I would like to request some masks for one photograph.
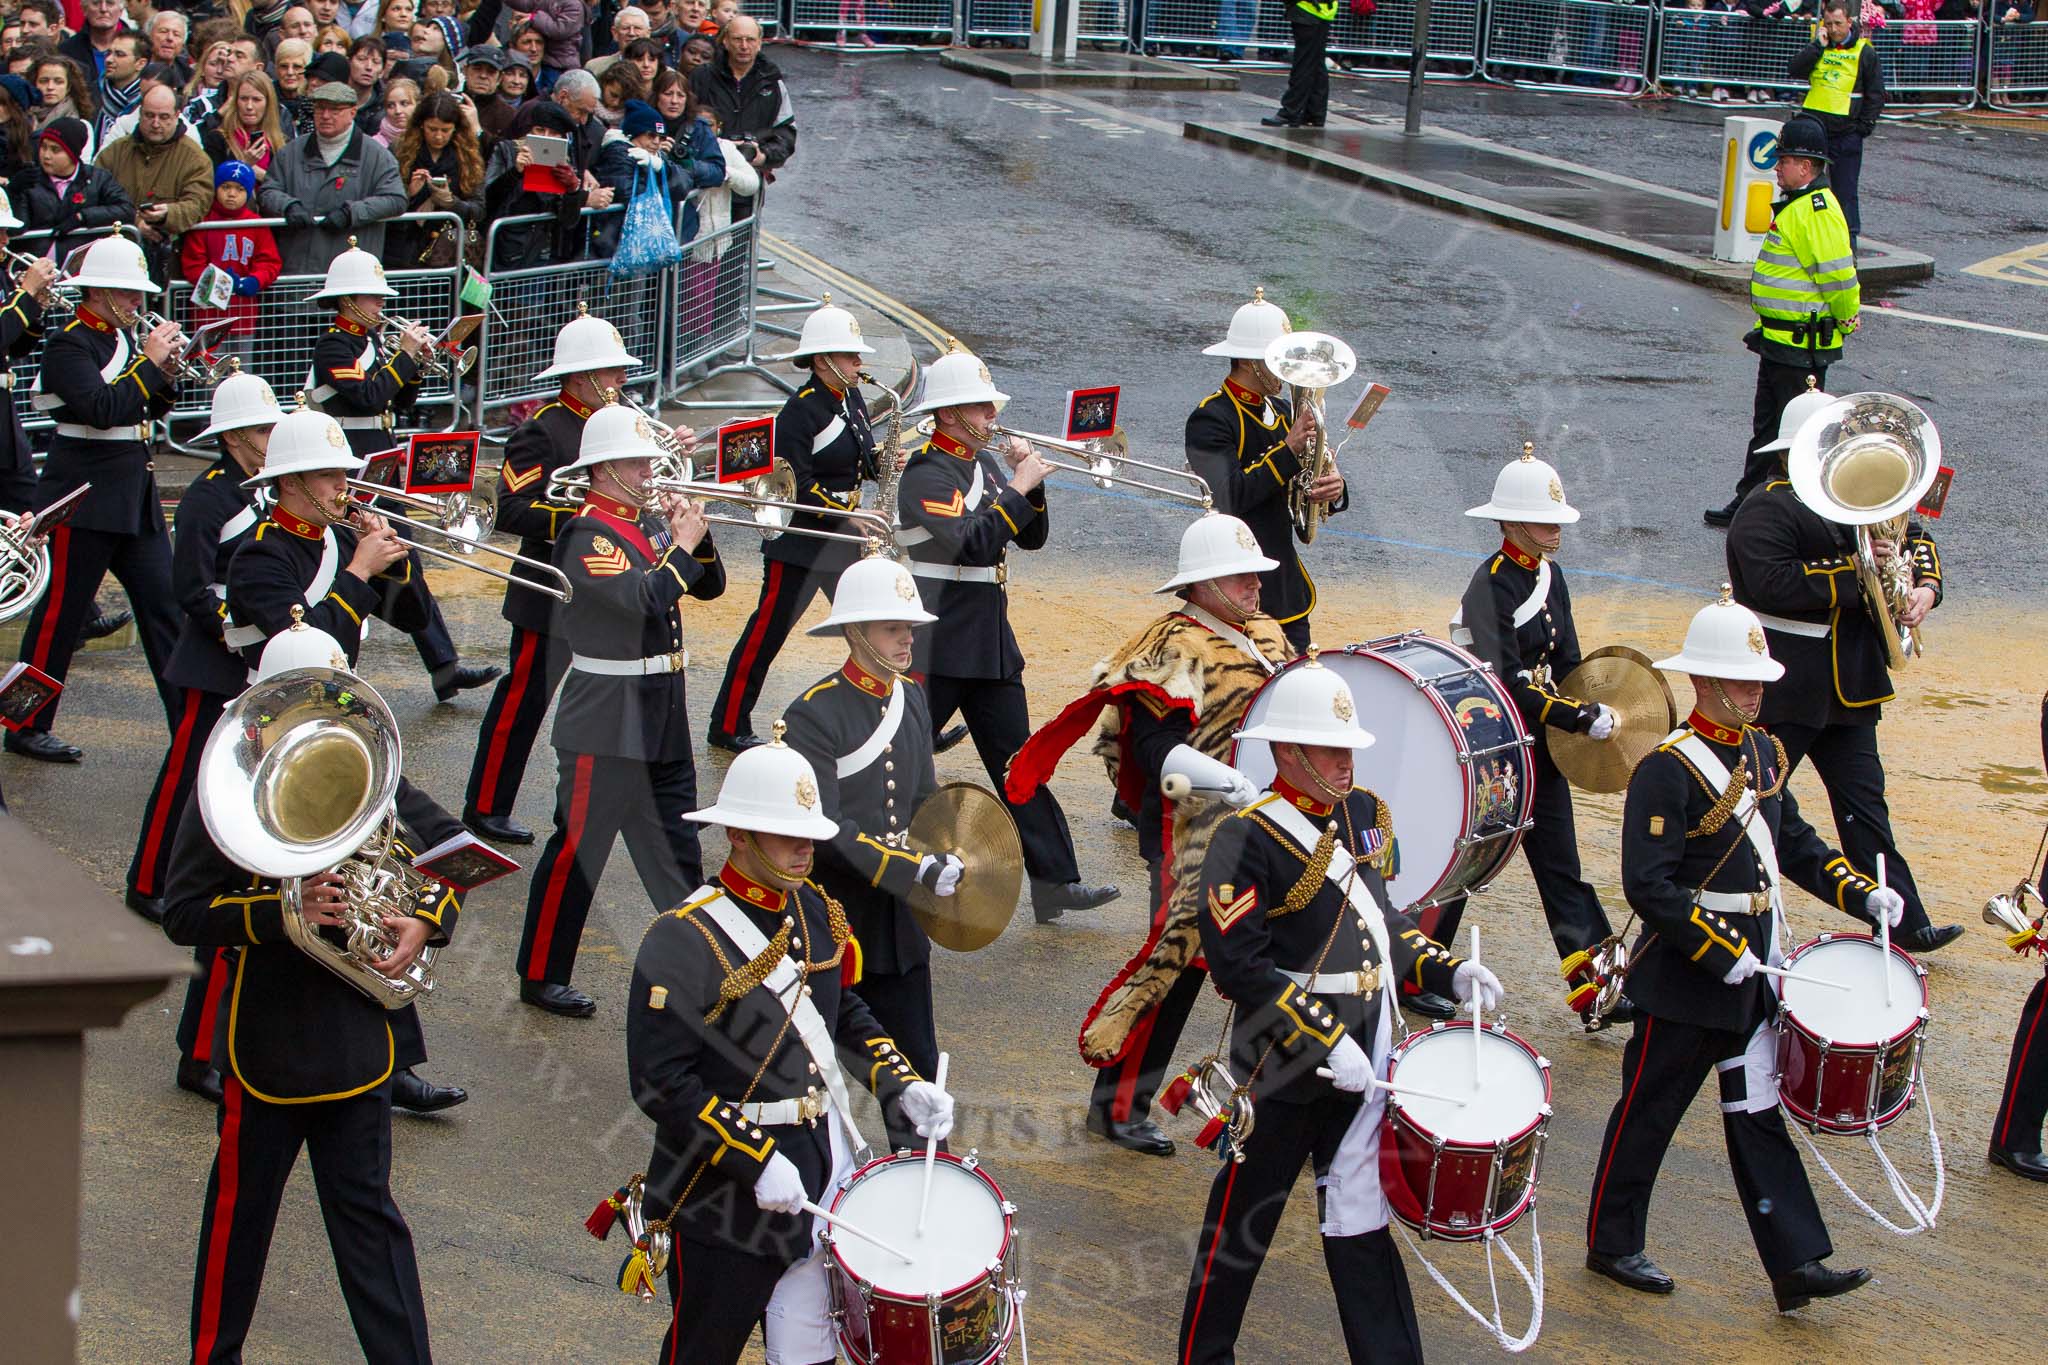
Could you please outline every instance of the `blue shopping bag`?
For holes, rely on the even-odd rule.
[[[684,251],[674,229],[673,216],[661,167],[641,165],[636,169],[634,193],[626,210],[619,246],[609,264],[608,272],[612,277],[650,274],[681,262]]]

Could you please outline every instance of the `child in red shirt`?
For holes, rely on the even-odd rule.
[[[235,291],[224,313],[234,320],[223,350],[249,359],[259,311],[256,295],[275,281],[281,270],[281,257],[270,227],[210,227],[201,225],[186,232],[180,251],[180,270],[188,283],[196,283],[209,264],[233,275]],[[252,167],[232,159],[215,169],[215,204],[207,222],[237,222],[261,218],[248,204],[257,184]],[[218,318],[222,312],[194,305],[189,312],[194,325]]]

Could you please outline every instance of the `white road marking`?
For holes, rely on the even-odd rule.
[[[1896,307],[1863,309],[1861,316],[1865,319],[1889,316],[1972,331],[2048,343],[2048,334],[1921,313]]]

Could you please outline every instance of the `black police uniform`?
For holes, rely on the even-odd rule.
[[[318,407],[341,423],[353,453],[362,458],[391,448],[395,442],[393,408],[415,400],[423,373],[417,359],[401,349],[386,359],[377,337],[352,319],[339,315],[315,343],[310,396]],[[410,633],[422,662],[438,685],[459,666],[459,659],[438,604],[428,591],[429,618],[424,626]],[[408,552],[419,575],[419,554]]]
[[[804,971],[811,1003],[832,1033],[839,1062],[850,1083],[865,1083],[891,1115],[907,1085],[920,1078],[855,991],[842,984],[846,956],[856,951],[816,885],[807,882],[787,894],[752,882],[728,864],[718,878],[650,925],[637,953],[627,1014],[628,1071],[634,1101],[657,1125],[644,1187],[648,1218],[668,1217],[675,1241],[666,1277],[675,1312],[658,1358],[707,1365],[738,1361],[785,1269],[811,1252],[812,1216],[772,1213],[759,1208],[752,1188],[777,1153],[795,1165],[813,1202],[828,1203],[832,1165],[829,1112],[814,1122],[758,1124],[741,1106],[801,1099],[821,1089],[819,1076],[780,999],[758,985],[727,1001],[720,988],[753,965],[701,907],[719,893],[741,909],[770,943],[757,967],[765,969],[786,954]]]
[[[388,1011],[287,941],[279,885],[234,865],[211,841],[196,802],[187,806],[176,835],[164,925],[173,942],[223,950],[233,1008],[216,1012],[215,1054],[223,1072],[223,1098],[217,1121],[219,1144],[207,1185],[190,1314],[194,1361],[239,1361],[259,1292],[281,1197],[302,1146],[308,1148],[337,1273],[364,1355],[375,1361],[427,1361],[431,1354],[413,1240],[390,1191],[392,1080],[404,1063],[396,1013]],[[446,890],[411,912],[431,925],[428,943],[445,944],[459,916],[458,898]]]
[[[32,450],[14,390],[14,370],[9,366],[0,382],[0,394],[4,392],[9,410],[7,421],[0,426],[0,512],[19,513],[28,510],[34,502],[37,478]],[[0,291],[8,295],[5,304],[0,306],[0,353],[15,362],[32,355],[43,341],[43,310],[34,297],[14,284],[12,274],[0,266]]]
[[[867,747],[882,725],[891,685],[849,658],[839,671],[808,688],[785,712],[786,742],[810,762],[817,777],[821,813],[838,824],[840,834],[818,846],[816,878],[824,890],[842,903],[853,931],[857,962],[852,984],[920,1072],[936,1072],[938,1052],[930,983],[930,941],[905,902],[919,871],[921,855],[899,845],[920,802],[936,788],[932,733],[922,688],[911,678],[900,679],[904,703],[892,736],[855,771],[840,773],[839,764]],[[911,1133],[892,1133],[892,1145],[910,1145]]]
[[[753,735],[752,709],[769,669],[792,628],[817,593],[830,595],[841,572],[859,556],[855,544],[785,533],[763,544],[764,565],[759,602],[736,641],[708,724],[711,740],[721,744]],[[775,420],[774,451],[790,465],[797,486],[796,501],[815,507],[845,510],[859,507],[862,479],[875,477],[875,445],[865,404],[857,386],[842,393],[815,375],[785,404]],[[842,517],[807,513],[794,516],[792,527],[845,533],[850,529]]]
[[[940,619],[918,629],[916,670],[925,678],[930,719],[935,734],[960,712],[987,773],[1000,793],[1008,764],[1030,733],[1028,703],[1022,676],[1025,662],[1007,615],[1007,546],[1034,551],[1045,546],[1050,521],[1043,486],[1026,493],[1011,488],[996,459],[936,432],[906,460],[898,486],[898,512],[911,571],[920,581],[925,608]],[[1064,885],[1079,879],[1078,867],[1066,818],[1048,786],[1011,809],[1017,823],[1028,873],[1033,882]]]
[[[228,563],[227,614],[235,624],[261,633],[261,637],[240,648],[246,676],[258,667],[268,639],[293,624],[293,607],[303,608],[305,624],[334,636],[353,670],[360,655],[363,621],[373,614],[400,631],[418,630],[432,602],[411,558],[402,559],[368,583],[347,571],[360,536],[345,523],[329,528],[335,543],[335,570],[331,584],[317,601],[306,603],[325,557],[325,536],[320,528],[273,503],[268,516],[242,537]],[[462,827],[436,803],[401,779],[397,802],[400,818],[420,840],[420,848],[431,848],[457,833]],[[400,1072],[425,1064],[427,1054],[417,1008],[410,1005],[389,1015]]]
[[[568,651],[560,638],[555,618],[559,603],[542,593],[508,583],[501,615],[512,625],[508,672],[497,681],[484,714],[465,794],[465,816],[511,816],[535,740],[568,664]],[[564,391],[537,411],[508,438],[495,501],[497,530],[521,536],[519,555],[550,563],[558,534],[579,509],[577,504],[551,501],[546,489],[556,473],[577,458],[585,423],[595,410]],[[513,566],[515,578],[541,582],[540,573]]]
[[[1395,977],[1424,989],[1448,995],[1459,960],[1424,936],[1411,917],[1390,908],[1375,857],[1384,851],[1378,799],[1362,789],[1352,791],[1338,809],[1276,780],[1267,796],[1226,819],[1213,835],[1203,868],[1202,944],[1216,988],[1235,1006],[1230,1071],[1251,1092],[1257,1118],[1239,1161],[1225,1160],[1212,1185],[1187,1291],[1176,1359],[1187,1365],[1228,1365],[1256,1277],[1303,1165],[1326,1174],[1366,1096],[1340,1091],[1315,1073],[1346,1034],[1371,1057],[1382,1008],[1378,951],[1340,887],[1318,872],[1308,889],[1300,889],[1313,852],[1285,833],[1265,808],[1279,802],[1291,803],[1320,830],[1336,824],[1336,840],[1360,859],[1356,876],[1384,916]],[[1420,1334],[1402,1264],[1387,1227],[1322,1240],[1351,1361],[1420,1361]],[[1359,994],[1312,994],[1284,973],[1359,973],[1371,988]]]
[[[572,605],[559,617],[565,641],[577,659],[628,664],[665,660],[661,671],[631,676],[605,675],[572,665],[562,687],[552,737],[559,768],[553,830],[534,872],[515,966],[523,982],[568,984],[584,922],[616,837],[622,834],[655,910],[673,909],[703,878],[697,827],[681,817],[697,805],[697,783],[688,724],[680,600],[713,600],[725,590],[725,570],[708,533],[694,554],[671,542],[665,525],[631,505],[593,491],[556,541],[554,561],[572,584]]]
[[[1821,517],[1800,502],[1790,483],[1780,476],[1746,498],[1727,534],[1726,559],[1734,600],[1763,616],[1773,657],[1786,666],[1783,678],[1766,686],[1759,720],[1783,743],[1793,770],[1809,756],[1828,794],[1842,851],[1859,870],[1874,874],[1878,855],[1885,857],[1887,884],[1907,902],[1899,933],[1910,936],[1929,926],[1929,916],[1891,827],[1877,733],[1883,703],[1894,697],[1879,629],[1863,602],[1855,573],[1853,531]],[[1915,584],[1933,587],[1938,605],[1944,592],[1938,548],[1922,525],[1910,523],[1902,552],[1911,556]]]
[[[178,628],[171,578],[171,546],[161,509],[145,424],[168,413],[175,401],[175,385],[129,338],[87,306],[80,306],[74,319],[45,342],[35,405],[57,422],[33,504],[39,511],[87,482],[92,485],[66,523],[50,534],[51,584],[28,618],[19,657],[62,683],[101,579],[110,570],[129,595],[138,630],[169,724],[176,725],[179,697],[164,676]],[[62,700],[47,703],[23,729],[48,734]]]
[[[1216,510],[1241,518],[1251,529],[1262,553],[1280,566],[1261,575],[1261,609],[1279,621],[1290,644],[1299,653],[1310,643],[1310,615],[1317,602],[1316,588],[1295,548],[1295,530],[1288,506],[1288,487],[1302,468],[1299,456],[1285,444],[1293,416],[1285,399],[1268,399],[1227,379],[1219,389],[1204,399],[1186,421],[1185,446],[1189,467],[1209,483]],[[1334,512],[1349,508],[1348,490],[1330,509]]]
[[[1542,560],[1505,541],[1500,550],[1476,570],[1461,601],[1461,623],[1471,635],[1470,652],[1492,666],[1512,697],[1533,740],[1532,824],[1522,844],[1560,960],[1596,945],[1612,932],[1596,892],[1581,874],[1571,790],[1548,751],[1549,729],[1583,735],[1596,720],[1597,707],[1560,695],[1556,685],[1581,663],[1581,654],[1564,573],[1553,561],[1543,604],[1518,626],[1514,619],[1534,593]],[[1462,898],[1447,906],[1434,931],[1446,943],[1455,935],[1465,903]]]
[[[1745,949],[1767,963],[1773,941],[1771,909],[1740,913],[1697,905],[1697,892],[1763,894],[1771,877],[1725,792],[1711,787],[1672,739],[1637,766],[1626,791],[1622,837],[1622,882],[1630,904],[1643,921],[1625,988],[1638,1014],[1623,1056],[1621,1094],[1608,1122],[1593,1183],[1588,1225],[1588,1249],[1606,1259],[1643,1253],[1653,1186],[1670,1140],[1708,1074],[1719,1070],[1724,1135],[1733,1175],[1760,1259],[1773,1280],[1833,1250],[1796,1149],[1775,1100],[1774,1055],[1753,1072],[1744,1057],[1776,1011],[1776,995],[1761,973],[1733,987],[1722,981]],[[1785,879],[1846,913],[1857,914],[1874,884],[1856,873],[1801,817],[1770,735],[1754,726],[1734,731],[1693,715],[1681,732],[1699,736],[1732,776],[1746,758],[1745,778]],[[1772,1091],[1751,1096],[1760,1083]]]

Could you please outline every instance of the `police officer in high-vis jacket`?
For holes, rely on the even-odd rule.
[[[1759,251],[1750,282],[1750,300],[1759,324],[1745,338],[1745,344],[1760,357],[1745,467],[1732,499],[1723,507],[1708,509],[1704,518],[1709,526],[1726,528],[1745,494],[1770,476],[1774,461],[1761,449],[1776,436],[1785,404],[1808,388],[1808,376],[1825,388],[1827,367],[1842,356],[1844,338],[1856,329],[1860,307],[1860,291],[1848,227],[1826,175],[1829,156],[1826,135],[1813,119],[1797,115],[1784,125],[1778,144],[1777,181],[1785,196],[1774,204],[1771,229]]]
[[[1205,348],[1203,354],[1229,359],[1232,365],[1220,388],[1205,397],[1185,423],[1185,450],[1189,467],[1208,482],[1216,510],[1239,518],[1251,528],[1261,552],[1278,565],[1261,576],[1260,609],[1278,622],[1295,652],[1305,649],[1310,639],[1310,614],[1316,603],[1316,586],[1299,558],[1288,498],[1290,486],[1302,470],[1300,457],[1315,429],[1312,413],[1292,414],[1284,396],[1287,386],[1262,363],[1268,344],[1292,330],[1289,317],[1257,288],[1251,301],[1235,310],[1225,339]],[[1342,512],[1349,504],[1343,476],[1333,471],[1313,484],[1309,496]]]
[[[580,509],[575,503],[548,496],[553,476],[577,460],[585,423],[596,410],[614,401],[629,371],[643,362],[626,352],[619,329],[606,320],[580,312],[558,332],[550,365],[535,376],[535,382],[560,381],[560,392],[519,425],[507,442],[496,495],[496,529],[520,537],[519,555],[543,563],[551,561],[556,538]],[[570,660],[555,618],[558,604],[546,594],[514,583],[507,586],[501,616],[511,624],[510,667],[494,688],[481,724],[465,796],[464,822],[477,833],[500,843],[531,844],[535,834],[512,816],[531,750]],[[512,573],[520,580],[543,581],[539,572],[515,564]]]
[[[862,481],[876,477],[876,448],[859,383],[861,357],[873,354],[850,311],[830,305],[829,300],[806,319],[797,348],[783,356],[810,375],[774,420],[773,451],[778,462],[786,463],[794,477],[796,501],[822,510],[796,514],[792,526],[802,529],[845,532],[846,522],[830,513],[859,507]],[[841,573],[855,560],[858,550],[852,543],[786,533],[765,541],[760,600],[736,639],[708,724],[708,743],[735,752],[760,741],[753,731],[752,710],[768,671],[794,625],[816,595],[830,594]]]
[[[1274,127],[1322,127],[1326,123],[1329,87],[1326,55],[1330,30],[1338,15],[1338,0],[1295,0],[1286,7],[1294,47],[1289,77],[1277,114],[1262,118],[1262,124]]]
[[[1873,44],[1861,31],[1856,0],[1824,0],[1819,28],[1814,40],[1789,60],[1790,77],[1810,81],[1802,103],[1805,114],[1818,121],[1825,133],[1831,161],[1830,178],[1844,215],[1853,246],[1861,231],[1858,188],[1864,139],[1876,129],[1885,106],[1886,94],[1881,60]]]

